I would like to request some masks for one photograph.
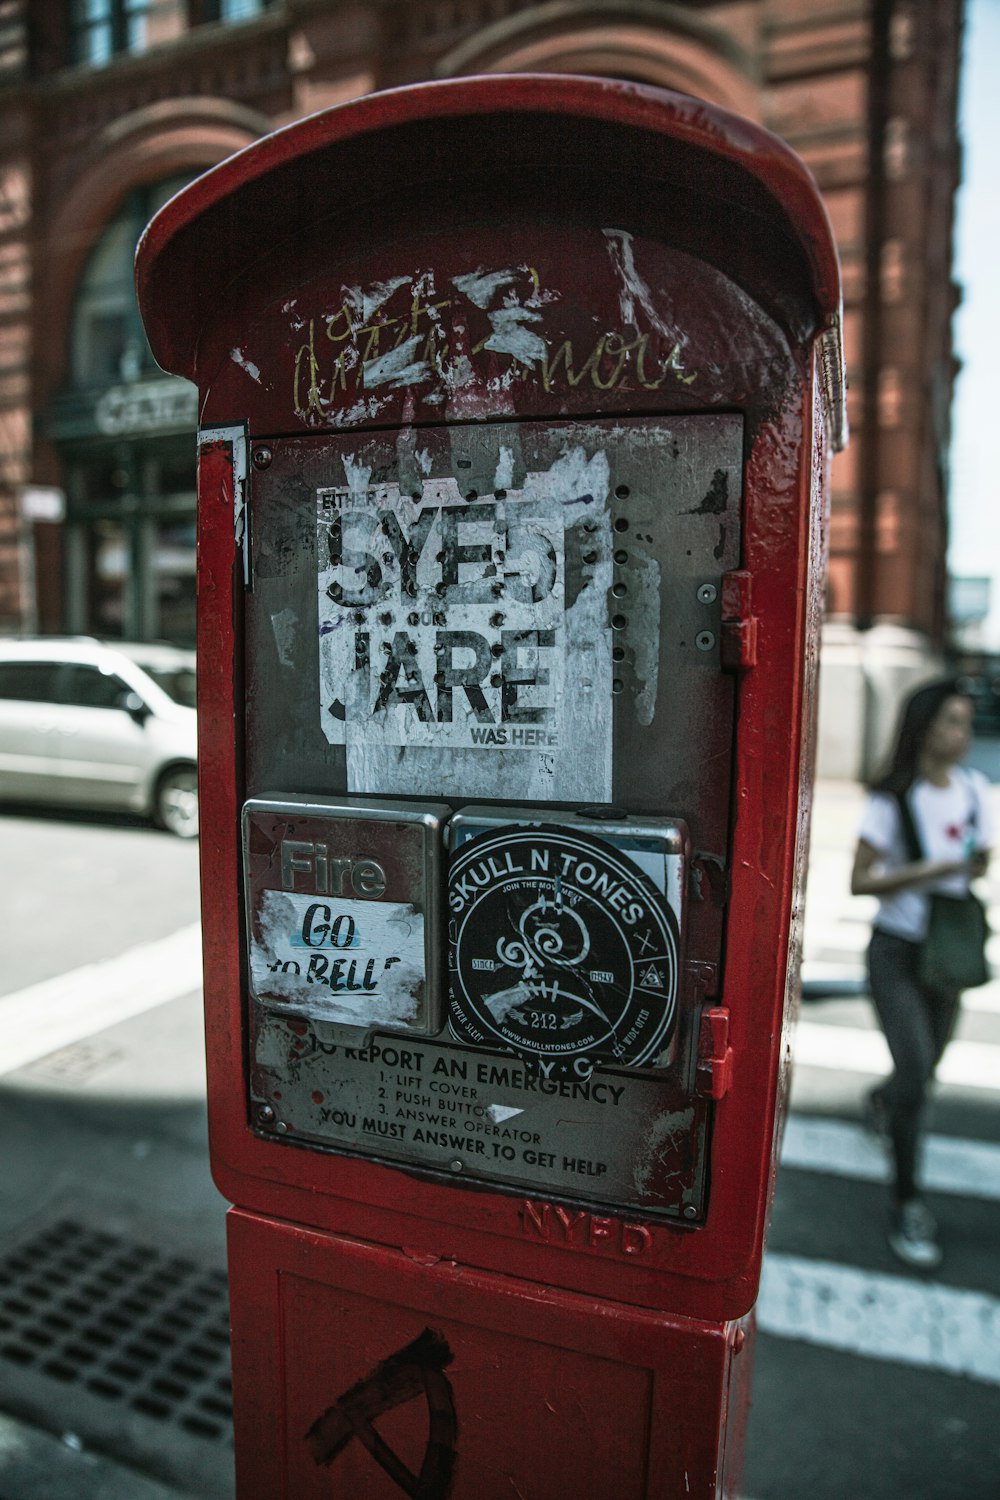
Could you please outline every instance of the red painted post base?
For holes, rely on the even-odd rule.
[[[405,1493],[421,1500],[562,1500],[614,1495],[616,1500],[706,1500],[737,1496],[749,1386],[753,1321],[707,1323],[589,1297],[291,1225],[234,1209],[229,1216],[238,1500],[396,1500]]]

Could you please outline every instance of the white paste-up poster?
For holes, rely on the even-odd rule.
[[[427,480],[418,493],[401,494],[398,485],[372,485],[345,464],[351,483],[317,490],[321,720],[328,741],[347,746],[356,784],[386,784],[364,772],[399,760],[400,750],[439,752],[412,765],[442,789],[451,751],[474,752],[478,765],[469,793],[591,801],[608,799],[611,779],[611,651],[607,604],[611,565],[607,507],[608,464],[602,452],[589,460],[575,449],[541,473],[529,473],[521,490],[500,490],[486,497],[463,495],[453,478]],[[472,771],[467,753],[462,762],[463,787]]]
[[[416,1018],[424,989],[424,917],[409,903],[323,898],[302,893],[265,889],[258,895],[257,928],[250,945],[251,982],[255,996],[290,1013],[359,1026],[407,1026]]]

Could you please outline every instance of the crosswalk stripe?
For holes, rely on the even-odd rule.
[[[893,1275],[867,1272],[838,1264],[776,1253],[765,1257],[761,1294],[757,1307],[758,1326],[768,1334],[877,1359],[924,1367],[1000,1386],[1000,1300],[987,1295]]]
[[[982,987],[964,992],[962,999],[962,1008],[971,1011],[1000,1015],[1000,983],[994,980]]]
[[[793,1050],[796,1063],[806,1066],[885,1076],[891,1071],[891,1060],[886,1042],[880,1032],[800,1020],[796,1028]],[[957,1040],[950,1043],[936,1071],[936,1078],[943,1083],[994,1091],[1000,1090],[1000,1045]]]
[[[782,1165],[790,1168],[875,1182],[890,1181],[889,1161],[883,1146],[858,1124],[791,1113],[787,1120],[782,1146]],[[980,1141],[932,1135],[924,1141],[921,1181],[928,1191],[994,1201],[1000,1200],[1000,1146]]]
[[[855,952],[862,955],[867,947],[871,937],[871,926],[866,922],[853,923],[843,920],[834,924],[820,925],[813,923],[809,924],[808,935],[810,948],[816,951],[827,950],[838,952]]]
[[[110,959],[93,963],[0,997],[0,1077],[108,1027],[201,988],[202,981],[200,924],[194,923],[169,936],[137,946]]]

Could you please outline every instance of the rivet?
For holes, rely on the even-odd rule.
[[[269,446],[262,444],[254,448],[252,452],[252,461],[255,468],[262,471],[271,465],[273,458],[273,451]]]
[[[710,583],[704,583],[698,588],[697,593],[698,601],[704,604],[711,604],[718,598],[718,592],[716,586]]]
[[[257,1122],[262,1126],[268,1127],[273,1126],[276,1118],[275,1111],[270,1105],[265,1104],[261,1104],[256,1107],[255,1113]]]
[[[454,1159],[449,1164],[449,1168],[453,1173],[457,1173],[463,1171],[463,1162],[459,1159]]]
[[[709,631],[701,631],[695,638],[695,644],[698,649],[702,651],[709,651],[713,649],[715,645],[715,635]]]
[[[274,1128],[276,1133],[283,1135],[287,1133],[288,1127],[283,1121],[279,1120],[275,1122]]]
[[[692,1204],[687,1204],[683,1210],[683,1216],[687,1219],[696,1219],[698,1216],[698,1209]]]

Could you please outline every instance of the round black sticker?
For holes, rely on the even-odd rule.
[[[668,1043],[676,1018],[679,937],[674,912],[643,870],[623,852],[591,834],[552,825],[492,828],[461,845],[453,858],[449,877],[451,994],[449,1019],[455,1036],[477,1046],[491,1046],[580,1071],[584,1061],[636,1066],[652,1063]]]

